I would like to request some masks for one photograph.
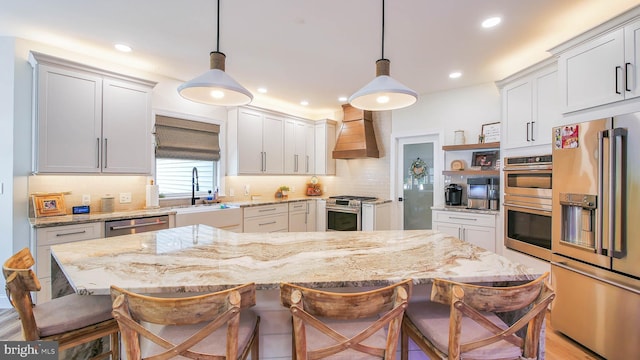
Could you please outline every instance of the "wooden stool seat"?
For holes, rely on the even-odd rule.
[[[373,290],[361,292],[330,292],[308,288],[286,283],[280,283],[280,297],[282,305],[290,309],[292,316],[292,358],[297,360],[318,359],[394,359],[398,342],[402,318],[412,290],[412,283],[410,279],[396,284]]]
[[[450,306],[428,301],[423,301],[411,302],[405,313],[407,316],[426,338],[430,339],[434,346],[444,354],[448,353],[449,335],[448,331],[450,320]],[[503,340],[466,353],[469,358],[476,359],[516,359],[520,357],[521,353],[521,348]],[[461,343],[466,343],[489,337],[493,335],[492,333],[469,318],[463,316],[462,323],[462,328],[465,330],[461,332],[460,339]],[[486,318],[501,329],[507,329],[508,325],[493,313],[481,312]]]
[[[82,296],[73,294],[34,305],[31,296],[31,291],[40,291],[41,287],[39,280],[31,269],[35,262],[28,248],[24,248],[3,263],[3,275],[6,281],[7,296],[20,317],[24,341],[31,341],[39,340],[48,341],[57,341],[59,352],[102,338],[106,336],[110,337],[110,351],[94,356],[100,359],[110,356],[114,360],[119,358],[119,346],[118,325],[111,314],[111,300],[109,296]]]
[[[541,331],[545,315],[545,311],[556,295],[546,282],[550,273],[546,273],[537,279],[522,285],[505,287],[496,287],[467,284],[440,279],[434,279],[429,301],[419,301],[411,303],[403,318],[401,340],[401,360],[408,360],[408,338],[412,339],[416,345],[432,359],[444,359],[455,360],[463,358],[476,359],[508,359],[537,358]],[[495,314],[508,312],[514,318],[511,326]]]
[[[252,360],[259,360],[259,327],[260,319],[250,308],[256,304],[256,284],[250,283],[222,291],[198,295],[179,297],[156,297],[134,293],[115,286],[111,286],[111,294],[113,301],[113,315],[120,327],[124,350],[129,360],[182,358],[228,360],[246,359],[250,354]]]

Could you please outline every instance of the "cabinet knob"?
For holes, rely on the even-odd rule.
[[[404,201],[403,200],[403,197],[399,197],[398,200],[400,202]]]

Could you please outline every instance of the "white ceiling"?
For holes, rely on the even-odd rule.
[[[639,4],[639,0],[386,0],[385,57],[391,60],[391,76],[422,94],[495,81],[548,57],[548,49]],[[375,76],[375,61],[381,57],[381,0],[221,0],[220,50],[227,55],[226,72],[258,96],[256,89],[261,86],[269,88],[268,97],[296,105],[302,100],[307,100],[309,113],[340,110],[339,96],[348,96],[370,81]],[[216,0],[120,0],[98,1],[74,0],[3,0],[0,9],[0,36],[14,36],[44,43],[78,53],[95,54],[130,67],[184,81],[190,79],[209,69],[209,52],[216,48]],[[480,28],[481,20],[496,15],[504,17],[502,24],[490,30]],[[123,42],[133,46],[133,52],[123,56],[112,49],[115,42]],[[447,75],[455,69],[464,73],[461,78],[452,81]]]

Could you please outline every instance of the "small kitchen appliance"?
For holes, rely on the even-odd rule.
[[[491,209],[491,200],[497,200],[499,196],[498,194],[499,188],[499,178],[495,177],[482,177],[478,178],[467,178],[467,195],[468,203],[467,207],[473,209]],[[495,201],[494,204],[497,210],[497,201]]]
[[[462,204],[462,186],[458,184],[450,184],[445,187],[445,204],[451,206],[458,206]]]

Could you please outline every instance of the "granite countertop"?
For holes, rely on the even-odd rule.
[[[192,207],[192,205],[178,205],[176,206],[164,207],[152,209],[145,209],[104,213],[94,213],[78,215],[68,215],[34,218],[29,218],[30,223],[33,228],[40,228],[69,225],[115,220],[131,219],[136,218],[176,214],[182,208]],[[302,198],[273,199],[260,199],[248,201],[236,202],[228,202],[208,204],[200,204],[194,206],[201,207],[218,206],[224,204],[233,207],[247,207],[276,204],[311,200],[315,200],[319,197],[300,197]]]
[[[523,281],[540,275],[497,254],[475,246],[451,236],[429,230],[354,232],[256,233],[233,233],[203,225],[194,225],[152,232],[68,243],[51,246],[51,253],[76,292],[82,294],[109,294],[109,288],[112,284],[141,293],[218,291],[233,285],[255,282],[258,289],[277,289],[280,282],[290,282],[319,288],[377,286],[390,284],[411,277],[415,285],[424,284],[436,277],[465,282]]]
[[[455,206],[441,205],[431,206],[431,210],[438,210],[447,211],[460,212],[480,214],[496,215],[500,213],[500,210],[477,209],[471,209],[466,207],[466,205]]]

